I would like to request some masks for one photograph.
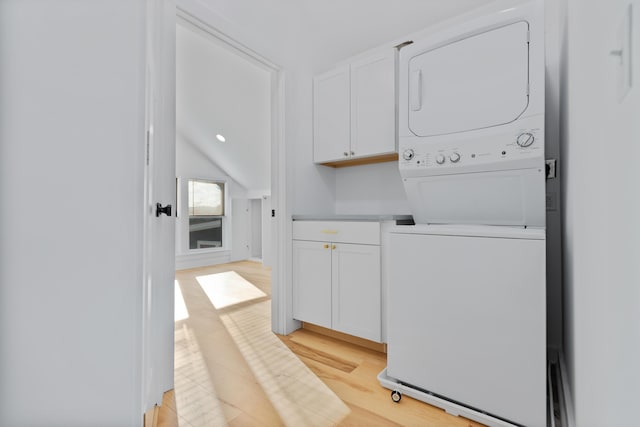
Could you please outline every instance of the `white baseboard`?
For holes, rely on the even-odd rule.
[[[211,252],[194,254],[180,255],[176,255],[175,268],[178,270],[201,267],[226,263],[230,262],[230,251],[217,251],[215,252]]]

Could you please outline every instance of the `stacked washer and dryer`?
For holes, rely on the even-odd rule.
[[[541,1],[510,1],[508,7],[447,28],[401,49],[399,67],[399,169],[416,225],[394,227],[389,234],[388,345],[388,366],[378,377],[382,385],[393,390],[392,397],[397,401],[403,393],[491,426],[524,425],[534,427],[546,426],[545,168],[544,147],[544,17]]]

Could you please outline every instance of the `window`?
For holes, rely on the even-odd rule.
[[[223,228],[223,221],[225,213],[225,183],[190,179],[188,183],[189,239],[189,249],[198,249],[222,247],[223,238],[222,234]]]

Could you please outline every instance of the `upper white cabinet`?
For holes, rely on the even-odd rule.
[[[313,111],[314,141],[314,162],[319,163],[329,161],[348,159],[350,154],[351,125],[350,120],[350,70],[348,66],[338,68],[314,78],[314,107]]]
[[[397,159],[395,74],[397,50],[390,48],[377,54],[353,61],[314,78],[314,162],[336,166],[393,160]]]

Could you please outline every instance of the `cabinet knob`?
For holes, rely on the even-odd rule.
[[[349,155],[348,152],[345,151],[343,154],[345,155],[343,156],[348,156]]]
[[[356,154],[354,153],[356,152],[352,151],[350,153],[352,156]]]
[[[332,250],[336,249],[336,245],[332,245]]]
[[[329,247],[329,244],[325,244],[322,246],[326,249],[330,248]]]

